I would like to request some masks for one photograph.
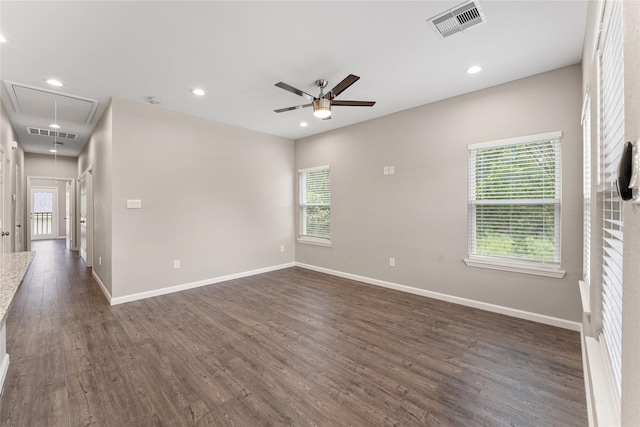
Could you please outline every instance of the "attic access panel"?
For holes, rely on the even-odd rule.
[[[98,107],[99,101],[61,93],[17,83],[5,81],[7,88],[16,113],[40,117],[50,117],[53,122],[54,114],[59,122],[66,122],[82,124],[90,124]]]

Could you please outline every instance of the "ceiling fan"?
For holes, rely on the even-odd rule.
[[[277,113],[305,108],[313,105],[314,116],[326,120],[331,119],[331,106],[362,106],[371,107],[376,103],[372,101],[349,101],[335,100],[335,98],[359,79],[361,77],[350,74],[326,94],[322,92],[329,82],[323,79],[316,80],[315,83],[320,89],[320,93],[317,98],[307,93],[282,82],[276,83],[276,86],[312,101],[311,103],[274,110]]]

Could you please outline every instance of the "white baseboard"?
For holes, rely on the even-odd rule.
[[[113,298],[109,295],[110,304],[115,305],[153,297],[200,287],[231,280],[260,274],[287,268],[294,267],[295,263],[291,262],[289,263],[267,267],[218,277],[164,288]]]
[[[4,385],[5,381],[8,371],[10,360],[8,352],[7,354],[6,335],[6,323],[3,323],[0,329],[0,357],[2,357],[2,360],[0,364],[0,393],[1,395]]]
[[[10,361],[10,359],[9,354],[5,353],[1,363],[0,364],[0,394],[2,393],[6,377],[8,372]]]
[[[581,327],[581,323],[545,315],[492,304],[435,292],[394,283],[320,267],[297,262],[294,264],[299,267],[332,275],[387,288],[457,304],[506,315],[575,331],[580,331]]]
[[[94,279],[95,279],[103,293],[107,299],[107,300],[112,306],[112,298],[111,294],[102,281],[95,271],[95,269],[92,269],[92,275]]]

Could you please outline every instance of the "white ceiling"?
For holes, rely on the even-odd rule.
[[[65,142],[57,154],[77,156],[111,97],[144,103],[149,96],[160,98],[162,108],[283,137],[297,139],[580,62],[585,29],[587,1],[479,1],[488,22],[442,40],[425,21],[463,1],[293,1],[224,2],[108,1],[1,1],[0,6],[0,32],[8,41],[0,45],[0,79],[99,102],[98,109],[91,123],[61,122],[61,131],[78,132],[78,141]],[[273,85],[281,81],[317,96],[316,79],[327,79],[331,88],[350,73],[362,77],[338,99],[376,101],[375,107],[333,107],[333,120],[314,119],[310,108],[276,114],[272,110],[309,102]],[[46,117],[15,112],[6,84],[2,84],[2,98],[26,152],[48,153],[54,141],[51,137],[26,135],[26,125],[47,128],[54,118],[53,106],[40,106],[51,113]],[[65,83],[63,88],[52,88],[44,82],[53,76]],[[467,75],[464,70],[475,64],[484,67],[480,74]],[[189,92],[194,87],[204,88],[206,95],[198,98]],[[303,120],[309,123],[307,128],[298,126]]]

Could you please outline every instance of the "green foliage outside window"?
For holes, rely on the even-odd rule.
[[[330,200],[331,196],[330,187],[330,169],[321,169],[305,172],[301,172],[300,176],[301,194],[300,198],[301,218],[301,235],[310,237],[330,239]]]
[[[501,146],[478,150],[471,155],[475,157],[475,186],[472,190],[472,214],[475,220],[475,254],[542,261],[559,261],[559,252],[556,246],[559,215],[559,153],[557,140]]]

